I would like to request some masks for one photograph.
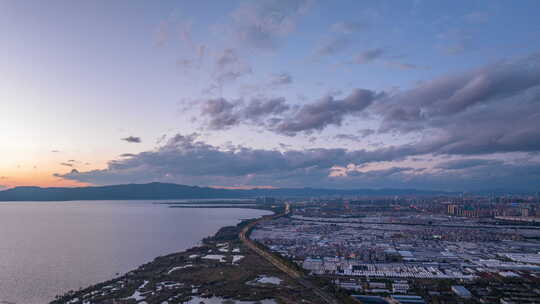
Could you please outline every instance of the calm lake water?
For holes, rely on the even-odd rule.
[[[158,256],[183,250],[196,245],[202,238],[214,234],[221,226],[234,225],[243,219],[257,217],[270,213],[266,211],[234,208],[219,209],[183,208],[170,208],[166,205],[152,204],[157,201],[77,201],[73,202],[0,202],[0,303],[37,304],[47,303],[60,293],[86,286],[115,277],[117,273],[125,273]]]

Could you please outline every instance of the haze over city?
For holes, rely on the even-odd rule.
[[[220,187],[412,188],[457,191],[482,190],[537,191],[540,186],[540,19],[540,6],[534,1],[375,1],[160,1],[159,5],[146,1],[0,1],[0,66],[0,99],[2,103],[0,114],[0,187],[101,185],[158,182]]]

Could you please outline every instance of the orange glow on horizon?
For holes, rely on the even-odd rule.
[[[27,174],[20,176],[12,176],[8,175],[0,177],[0,185],[7,188],[11,188],[21,186],[27,186],[50,187],[72,187],[87,186],[91,186],[91,184],[72,181],[56,177],[51,174],[39,172],[40,173]]]
[[[100,159],[92,161],[92,164],[81,161],[70,161],[70,159],[78,159],[71,155],[57,155],[57,153],[53,153],[41,160],[36,157],[32,157],[32,161],[24,161],[20,159],[2,163],[0,161],[0,189],[22,186],[55,187],[69,187],[92,186],[92,184],[65,179],[56,176],[53,174],[64,174],[69,172],[74,169],[82,171],[98,170],[106,167],[106,162]],[[88,157],[83,158],[88,160]]]

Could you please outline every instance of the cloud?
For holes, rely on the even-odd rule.
[[[303,0],[266,0],[262,1],[245,1],[231,13],[231,22],[225,26],[235,41],[239,44],[256,49],[268,50],[277,48],[280,44],[282,39],[295,30],[299,18],[306,13],[310,6],[311,1]]]
[[[202,102],[202,106],[201,115],[209,118],[207,125],[208,128],[216,130],[223,129],[242,123],[252,123],[259,124],[271,119],[275,115],[280,114],[290,109],[284,98],[275,98],[255,97],[246,103],[242,100],[229,101],[223,98],[213,99],[209,99]]]
[[[415,88],[390,95],[380,100],[372,108],[382,119],[378,133],[395,132],[405,134],[427,130],[431,131],[416,145],[426,151],[444,154],[475,154],[518,151],[527,152],[540,150],[540,130],[537,126],[537,122],[540,117],[540,106],[538,102],[540,94],[540,53],[519,59],[502,61],[463,73],[439,78],[423,83]]]
[[[268,99],[258,98],[254,98],[248,103],[242,111],[241,115],[245,118],[256,121],[258,118],[263,117],[268,115],[279,114],[289,110],[290,106],[286,104],[285,99],[283,98],[272,98]]]
[[[358,32],[366,27],[361,22],[344,21],[340,22],[339,22],[332,24],[331,29],[334,32],[344,34],[350,34]]]
[[[59,164],[63,166],[73,167],[73,164],[71,163],[62,162],[62,163]]]
[[[165,181],[169,180],[183,183],[212,185],[219,184],[242,184],[253,180],[276,183],[281,178],[297,179],[296,184],[302,181],[302,176],[307,179],[326,178],[331,168],[337,165],[346,166],[350,163],[361,163],[400,158],[402,157],[392,149],[376,151],[357,150],[351,151],[339,148],[333,149],[323,148],[285,151],[258,149],[243,147],[230,147],[224,150],[212,145],[197,140],[198,134],[183,135],[179,134],[172,138],[164,145],[154,150],[140,153],[128,158],[110,161],[106,169],[55,175],[67,179],[88,182],[94,184],[105,184],[125,182],[137,182],[157,180]]]
[[[350,134],[343,134],[341,133],[334,136],[335,139],[343,140],[358,141],[361,139],[358,136]]]
[[[540,102],[540,53],[520,58],[503,60],[474,69],[425,81],[410,89],[379,93],[365,89],[355,89],[347,97],[325,96],[299,106],[290,104],[284,98],[268,97],[259,97],[248,99],[210,99],[202,101],[202,115],[209,129],[222,129],[241,124],[255,125],[282,135],[293,136],[301,133],[305,135],[324,130],[331,126],[340,127],[346,122],[352,126],[365,118],[380,125],[375,129],[363,129],[357,134],[338,133],[336,139],[358,140],[376,133],[381,136],[392,136],[398,140],[394,146],[377,146],[370,150],[351,151],[339,149],[298,150],[282,152],[244,148],[229,148],[228,152],[206,145],[216,156],[241,150],[248,155],[253,151],[274,157],[268,160],[260,156],[260,161],[271,163],[277,171],[256,170],[256,164],[246,164],[245,172],[233,176],[234,184],[255,183],[279,185],[273,182],[311,185],[335,182],[327,177],[333,166],[346,167],[350,164],[360,165],[369,163],[397,161],[420,156],[427,157],[452,156],[453,160],[439,163],[424,171],[408,168],[399,170],[378,180],[393,185],[429,185],[440,187],[447,181],[456,187],[460,186],[467,187],[466,183],[459,181],[458,173],[464,174],[473,185],[480,187],[480,181],[488,181],[494,185],[503,185],[505,180],[514,187],[519,188],[517,183],[512,182],[512,174],[524,173],[518,180],[524,181],[534,176],[538,164],[529,162],[530,170],[524,164],[514,164],[491,159],[493,155],[509,159],[516,153],[538,153],[540,149]],[[208,175],[194,177],[191,173],[186,176],[169,175],[176,180],[189,180],[205,182],[212,180],[212,184],[228,183],[224,173],[214,172]],[[295,168],[281,165],[293,155],[303,158],[310,158],[315,152],[323,156],[310,166]],[[375,183],[377,174],[348,169],[347,180],[340,185],[353,185],[353,180],[364,182],[371,180]],[[115,169],[106,171],[109,177],[128,171]],[[502,168],[509,174],[496,172]],[[163,179],[161,172],[155,178]],[[123,160],[113,162],[123,165]],[[139,159],[139,153],[131,158]],[[397,177],[406,179],[400,182]]]
[[[299,132],[305,132],[320,131],[330,125],[340,126],[345,118],[350,115],[361,113],[365,109],[372,104],[375,99],[383,97],[381,95],[369,90],[361,89],[354,89],[352,93],[343,99],[336,99],[332,96],[326,96],[314,103],[304,105],[292,115],[283,119],[274,129],[278,133],[289,135],[294,135]]]
[[[475,167],[481,166],[492,165],[499,165],[504,163],[499,160],[483,159],[458,159],[442,162],[436,165],[435,168],[441,169],[452,170],[458,170]]]
[[[355,62],[359,64],[363,64],[368,63],[374,60],[379,58],[384,54],[384,50],[379,48],[374,48],[376,49],[365,50],[367,51],[362,52],[355,58]]]
[[[289,73],[285,72],[275,74],[271,74],[264,80],[259,82],[244,84],[239,87],[239,95],[245,98],[250,96],[254,96],[258,97],[272,94],[278,90],[287,87],[293,83],[293,77]]]
[[[339,53],[347,49],[351,44],[351,40],[344,36],[331,36],[325,38],[315,52],[320,56],[325,56],[334,55]]]
[[[464,111],[476,105],[492,103],[505,97],[511,97],[540,84],[540,54],[535,54],[524,59],[515,61],[503,61],[464,73],[438,78],[424,83],[413,89],[395,95],[387,99],[387,112],[391,114],[395,109],[411,110],[417,113],[421,108],[424,115],[431,117],[436,116],[453,115]]]
[[[403,70],[426,70],[430,68],[430,67],[419,65],[407,63],[392,61],[385,61],[386,65],[397,68]]]
[[[376,133],[376,131],[372,129],[363,129],[358,131],[358,133],[361,135],[347,134],[341,133],[334,136],[335,139],[344,140],[357,141],[355,142],[361,141],[362,138],[365,137],[369,136],[375,133]]]
[[[266,185],[291,187],[306,186],[353,188],[373,187],[378,188],[385,187],[458,190],[476,190],[488,187],[496,188],[507,185],[507,189],[533,189],[540,186],[540,163],[533,162],[512,164],[480,159],[459,164],[458,162],[441,164],[445,169],[436,171],[422,170],[399,166],[384,169],[366,170],[363,165],[373,162],[402,159],[402,149],[386,148],[371,151],[361,150],[329,149],[325,148],[283,151],[235,147],[224,150],[196,139],[198,134],[184,135],[179,134],[170,139],[166,144],[156,149],[137,154],[130,158],[110,161],[106,169],[81,172],[74,170],[66,174],[55,174],[56,177],[99,185],[106,184],[159,181],[203,185]]]
[[[241,85],[239,88],[239,94],[244,97],[253,96],[262,96],[272,94],[277,90],[287,87],[293,83],[293,78],[290,74],[286,72],[281,72],[283,73],[271,74],[264,80],[259,82]]]
[[[204,101],[202,106],[201,115],[210,117],[210,121],[208,123],[208,128],[216,130],[223,129],[231,126],[236,125],[240,122],[240,117],[234,111],[235,106],[236,108],[236,103],[231,102],[223,98],[219,98],[215,99],[209,99]]]
[[[234,49],[228,48],[229,49],[224,49],[222,53],[219,54],[216,60],[216,64],[219,68],[223,69],[227,67],[228,66],[235,64],[239,62],[239,60]]]
[[[390,60],[380,60],[385,57],[386,51],[381,48],[372,48],[374,49],[369,49],[362,52],[357,55],[352,62],[358,64],[366,64],[375,61],[381,61],[387,66],[396,68],[404,70],[418,70],[429,69],[429,67],[415,64],[401,62]]]
[[[279,86],[291,84],[293,80],[291,75],[287,73],[281,73],[277,74],[274,74],[270,80],[269,83],[270,86]]]
[[[185,182],[190,179],[194,181],[201,181],[205,180],[211,184],[215,184],[216,179],[227,177],[241,179],[253,174],[269,174],[282,171],[307,169],[311,167],[324,168],[329,168],[332,164],[328,162],[328,158],[333,158],[337,155],[343,155],[344,151],[340,150],[330,150],[296,151],[280,152],[272,150],[263,150],[244,148],[239,148],[235,150],[224,151],[214,146],[196,140],[197,135],[193,134],[188,136],[178,135],[170,139],[168,143],[155,151],[144,152],[127,159],[111,161],[107,169],[63,175],[64,178],[85,181],[93,183],[116,182],[129,177],[133,180],[174,177]]]
[[[274,98],[260,97],[254,97],[247,103],[242,100],[229,100],[222,98],[208,99],[201,102],[201,115],[208,118],[205,124],[207,128],[215,130],[225,129],[242,123],[258,125],[276,133],[293,136],[300,132],[310,133],[314,131],[321,131],[331,125],[340,126],[345,118],[360,114],[378,98],[382,98],[385,94],[363,89],[354,89],[346,98],[339,99],[330,95],[325,96],[313,103],[309,103],[299,107],[289,105],[283,97]]]
[[[140,137],[130,136],[129,137],[123,138],[121,140],[131,143],[140,143],[142,142]]]
[[[444,170],[435,172],[428,170],[421,170],[404,167],[393,167],[388,169],[374,170],[363,172],[353,170],[343,177],[336,177],[334,183],[345,183],[350,185],[353,181],[366,187],[372,187],[376,188],[381,186],[395,188],[438,189],[452,191],[478,191],[482,190],[487,191],[499,190],[514,191],[525,191],[529,192],[534,191],[540,187],[540,163],[518,164],[507,164],[494,163],[487,165],[473,166],[459,170]]]
[[[136,154],[128,153],[124,153],[119,156],[121,157],[131,157],[136,156]]]
[[[521,58],[500,61],[457,74],[447,75],[423,82],[411,89],[380,93],[365,89],[355,89],[345,99],[327,95],[313,102],[294,107],[282,98],[254,98],[248,103],[242,100],[213,99],[203,102],[202,115],[208,118],[209,129],[220,129],[244,123],[260,126],[275,133],[291,136],[301,133],[309,134],[316,131],[321,131],[330,126],[340,127],[347,118],[352,125],[361,117],[367,117],[380,123],[376,133],[383,135],[387,133],[406,135],[416,139],[397,147],[408,155],[434,154],[461,155],[479,155],[484,154],[540,151],[540,130],[537,126],[540,116],[540,54],[534,54]],[[376,130],[366,130],[362,136],[372,135]]]
[[[283,143],[279,143],[280,148],[287,150],[290,150],[292,147],[292,145],[287,144]]]
[[[251,73],[252,69],[250,65],[245,61],[241,59],[241,58],[235,49],[227,48],[218,53],[215,62],[215,69],[212,78],[220,85],[230,82],[234,81],[241,77]]]
[[[366,137],[376,133],[376,131],[372,129],[361,129],[363,130],[359,130],[359,134],[360,133],[362,137]]]

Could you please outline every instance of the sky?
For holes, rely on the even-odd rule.
[[[71,186],[158,182],[223,187],[410,188],[460,191],[481,190],[540,191],[540,17],[540,4],[537,0],[507,1],[384,1],[261,0],[257,1],[25,1],[3,0],[0,9],[0,189],[25,185],[48,186]]]

